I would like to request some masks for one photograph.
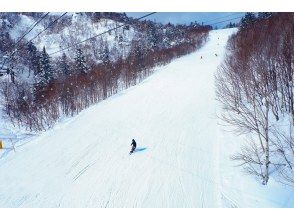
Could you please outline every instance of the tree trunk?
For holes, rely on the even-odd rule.
[[[269,123],[268,119],[269,121],[268,115],[269,117],[269,103],[267,99],[266,102],[266,106],[265,123],[265,157],[264,166],[265,166],[263,178],[263,184],[266,185],[268,181],[269,177],[269,163],[270,165],[269,156]]]

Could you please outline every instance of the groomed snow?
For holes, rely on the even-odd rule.
[[[166,66],[158,68],[154,74],[142,83],[89,108],[77,116],[59,124],[49,131],[45,132],[28,143],[23,145],[0,159],[0,207],[294,207],[294,193],[292,188],[283,187],[272,181],[266,186],[261,186],[257,180],[243,174],[228,157],[238,149],[242,141],[241,137],[235,137],[233,133],[224,132],[216,116],[220,109],[215,99],[214,74],[224,55],[226,42],[235,29],[224,29],[210,32],[210,41],[199,51],[178,59]],[[128,156],[132,137],[137,141],[138,151],[132,155]]]

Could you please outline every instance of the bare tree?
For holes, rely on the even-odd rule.
[[[293,112],[293,68],[294,64],[293,57],[294,50],[293,45],[294,28],[293,27],[294,17],[293,13],[278,13],[265,19],[257,20],[253,23],[241,29],[237,34],[232,36],[229,42],[228,49],[228,54],[224,62],[220,67],[216,76],[217,98],[222,104],[224,112],[220,117],[227,123],[233,126],[239,134],[246,134],[252,136],[251,141],[245,147],[243,146],[240,153],[231,158],[238,161],[251,174],[261,177],[263,185],[268,183],[270,173],[278,172],[284,181],[293,183]],[[285,130],[285,126],[289,128]]]

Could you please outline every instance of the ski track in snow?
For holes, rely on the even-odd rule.
[[[0,207],[255,207],[290,206],[294,204],[293,198],[288,196],[282,201],[273,198],[269,191],[247,176],[243,176],[238,168],[234,167],[228,157],[240,139],[222,131],[216,116],[218,110],[214,88],[214,73],[224,57],[226,41],[235,29],[210,31],[210,39],[199,51],[175,60],[166,66],[158,68],[155,73],[143,82],[85,110],[68,122],[60,124],[17,149],[16,153],[12,152],[2,157],[0,163]],[[136,140],[140,150],[129,156],[130,144],[132,138]],[[277,190],[275,196],[288,195],[287,189]],[[279,189],[275,185],[271,189]]]

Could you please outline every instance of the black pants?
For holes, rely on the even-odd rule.
[[[132,146],[132,148],[130,152],[133,153],[135,151],[136,147],[137,146]]]

